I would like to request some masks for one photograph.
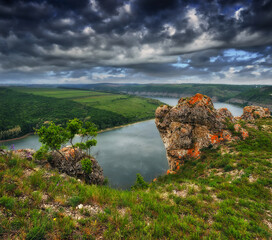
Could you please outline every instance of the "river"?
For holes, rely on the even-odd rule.
[[[104,176],[109,179],[110,186],[117,188],[127,189],[135,182],[136,174],[139,173],[143,176],[146,181],[150,181],[156,177],[165,173],[168,168],[165,149],[153,119],[143,122],[137,123],[120,128],[104,132],[98,134],[97,139],[98,143],[92,150],[92,154],[98,161],[104,172]],[[14,143],[15,149],[30,148],[37,150],[41,146],[36,135],[32,135],[25,138],[4,143],[2,143],[10,148]],[[220,108],[225,107],[229,109],[234,116],[241,116],[243,109],[241,108],[230,104],[222,103],[214,103],[215,108]],[[178,100],[173,98],[155,98],[170,105],[176,105]]]

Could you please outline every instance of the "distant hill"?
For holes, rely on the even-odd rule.
[[[249,85],[233,85],[211,84],[117,84],[106,83],[102,84],[78,85],[63,85],[69,88],[76,87],[84,89],[88,89],[104,91],[113,92],[119,92],[138,95],[147,96],[170,97],[178,97],[189,96],[193,95],[197,93],[201,93],[209,96],[219,101],[224,101],[231,98],[236,96],[241,93],[255,88],[255,86]]]
[[[272,107],[272,86],[265,86],[265,87],[250,89],[246,91],[239,94],[233,98],[228,99],[228,102],[233,103],[237,103],[243,105],[258,105],[265,106],[270,108],[271,111]]]
[[[97,125],[99,129],[104,129],[153,118],[155,110],[161,103],[156,100],[143,98],[121,94],[111,94],[99,92],[82,90],[68,90],[53,88],[0,88],[0,140],[8,139],[20,136],[33,131],[33,129],[39,126],[46,121],[53,121],[60,124],[74,118],[89,119]]]
[[[122,84],[102,83],[104,84],[74,85],[62,85],[62,87],[73,88],[89,89],[94,90],[112,92],[118,92],[130,94],[135,95],[155,97],[172,97],[177,98],[191,96],[197,93],[201,93],[209,96],[215,101],[227,102],[244,106],[249,105],[260,105],[266,107],[272,108],[272,86],[241,85],[208,84]]]

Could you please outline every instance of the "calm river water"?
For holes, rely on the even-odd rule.
[[[98,144],[92,149],[92,154],[98,161],[104,172],[104,176],[108,178],[111,186],[113,187],[125,189],[130,187],[135,181],[137,173],[140,173],[146,181],[150,181],[159,175],[162,175],[168,168],[165,149],[153,119],[148,121],[137,123],[127,126],[98,134],[97,138]],[[3,144],[9,147],[14,144],[15,149],[30,148],[37,150],[41,145],[38,140],[38,136],[32,135],[23,139],[7,142]],[[230,104],[222,103],[214,103],[215,108],[227,107],[231,111],[234,116],[240,116],[242,113],[242,108]],[[170,105],[176,105],[178,100],[173,98],[155,98]]]

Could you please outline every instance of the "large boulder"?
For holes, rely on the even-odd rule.
[[[169,166],[171,170],[178,169],[180,165],[186,157],[198,157],[200,153],[200,149],[214,145],[219,144],[220,141],[227,140],[231,140],[231,133],[225,130],[224,130],[227,117],[232,123],[234,120],[232,114],[226,109],[216,111],[210,98],[209,97],[198,93],[194,96],[190,98],[181,98],[176,106],[172,107],[165,105],[157,108],[155,115],[156,117],[155,122],[167,151],[167,157]]]
[[[224,108],[216,110],[213,105],[211,99],[207,96],[197,93],[196,95],[190,98],[181,98],[178,102],[177,106],[172,107],[167,105],[165,105],[158,107],[155,113],[155,122],[159,131],[167,152],[167,156],[170,172],[177,170],[186,158],[195,158],[199,157],[201,148],[217,146],[222,142],[229,141],[233,141],[232,133],[228,129],[229,124],[235,124],[236,120],[228,109]],[[236,130],[241,133],[242,138],[248,137],[247,131],[240,127]]]
[[[65,173],[70,176],[83,180],[87,183],[92,184],[96,184],[100,185],[104,183],[104,179],[103,172],[102,168],[99,165],[96,159],[86,154],[86,153],[79,149],[74,149],[70,147],[66,147],[62,149],[61,148],[60,152],[54,151],[52,152],[51,156],[48,160],[52,167],[56,168],[61,172]],[[92,164],[92,171],[88,174],[83,171],[81,163],[81,160],[86,159],[86,158],[90,159]]]

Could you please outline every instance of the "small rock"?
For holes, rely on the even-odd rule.
[[[79,204],[77,207],[77,209],[82,209],[83,208],[83,204]]]

